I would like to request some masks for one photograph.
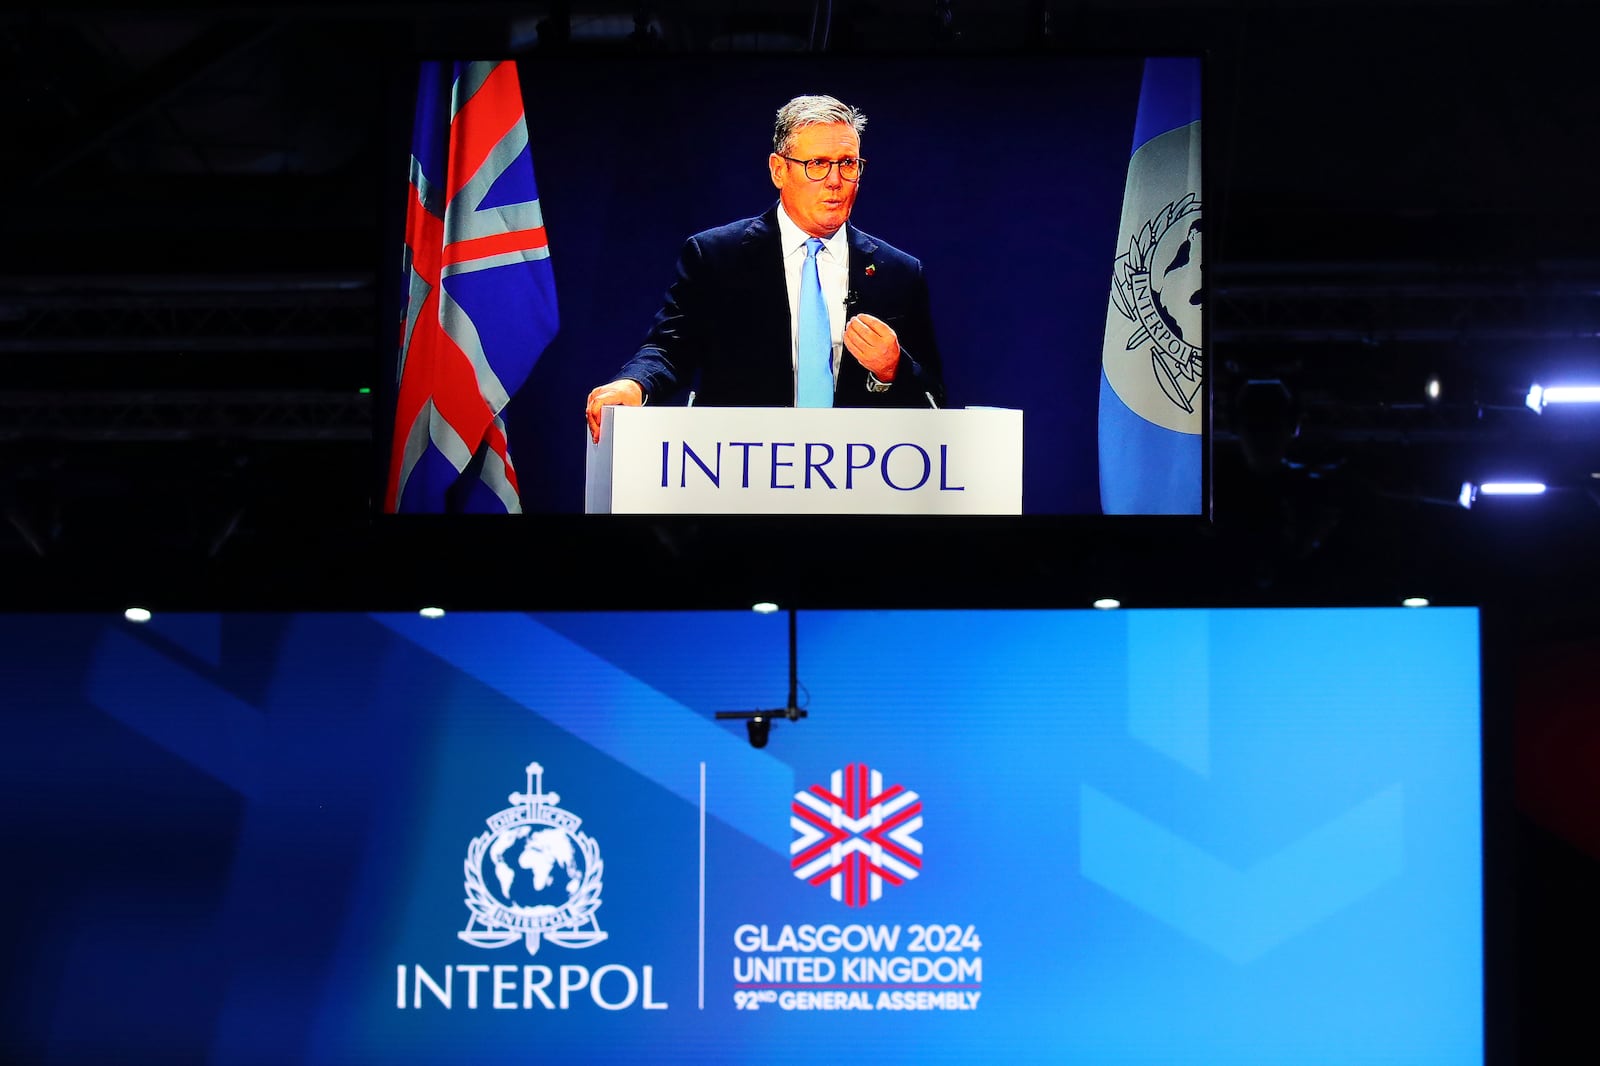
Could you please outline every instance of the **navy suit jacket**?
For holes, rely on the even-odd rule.
[[[792,407],[795,392],[789,305],[776,206],[761,215],[695,234],[683,245],[672,284],[642,346],[615,376],[639,381],[647,398],[659,402],[687,387],[696,390],[696,405]],[[945,399],[924,274],[919,260],[847,224],[849,279],[846,318],[863,312],[880,318],[896,331],[902,352],[889,390],[870,392],[867,370],[845,349],[841,351],[834,403],[841,407],[929,407],[928,393],[941,408]]]

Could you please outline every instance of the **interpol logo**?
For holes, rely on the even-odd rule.
[[[919,795],[897,783],[885,789],[882,774],[861,763],[832,772],[828,789],[817,784],[795,794],[791,808],[791,826],[798,835],[790,845],[792,871],[796,877],[814,885],[828,884],[831,897],[855,908],[881,899],[885,882],[897,887],[918,876],[922,866],[922,844],[914,835],[923,827],[922,806]]]
[[[1130,327],[1124,350],[1131,352],[1148,345],[1149,366],[1141,371],[1136,364],[1115,365],[1108,357],[1106,367],[1114,388],[1126,404],[1143,417],[1167,428],[1192,433],[1199,432],[1198,399],[1202,382],[1201,334],[1204,291],[1202,279],[1201,202],[1192,192],[1162,209],[1134,231],[1127,252],[1115,261],[1111,302]]]
[[[579,829],[582,819],[558,807],[559,794],[542,790],[543,768],[537,762],[527,765],[527,792],[509,794],[510,807],[487,818],[488,830],[470,841],[464,863],[466,903],[471,915],[459,938],[481,948],[499,948],[523,940],[530,955],[537,952],[542,939],[570,949],[593,946],[607,938],[594,915],[601,903],[603,865],[597,843]]]

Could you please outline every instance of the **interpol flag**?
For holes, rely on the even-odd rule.
[[[447,495],[476,456],[482,461],[479,480],[450,494],[463,510],[520,512],[521,504],[501,413],[557,331],[559,323],[553,276],[536,186],[517,71],[514,62],[429,62],[422,64],[413,137],[406,231],[406,308],[398,355],[396,416],[385,498],[387,512],[443,512]]]
[[[1202,316],[1200,67],[1198,59],[1149,59],[1145,65],[1126,186],[1103,345],[1099,411],[1099,465],[1102,511],[1108,514],[1197,514],[1202,510]]]

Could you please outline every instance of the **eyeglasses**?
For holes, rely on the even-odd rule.
[[[841,179],[851,182],[859,182],[866,161],[862,158],[852,157],[837,160],[817,159],[804,160],[786,156],[779,156],[792,163],[801,164],[808,179],[814,181],[821,181],[827,178],[831,169],[837,165]]]

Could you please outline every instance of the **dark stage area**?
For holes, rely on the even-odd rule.
[[[1587,1009],[1600,991],[1600,709],[1591,684],[1600,631],[1600,407],[1527,405],[1532,384],[1600,384],[1600,93],[1593,71],[1599,17],[1590,3],[1130,0],[668,0],[564,3],[258,4],[233,13],[182,1],[127,13],[98,5],[34,6],[0,15],[0,82],[13,109],[0,248],[0,612],[111,615],[134,603],[161,612],[742,610],[763,599],[799,610],[1085,609],[1104,596],[1131,608],[1398,607],[1405,597],[1482,610],[1486,1062],[1572,1062],[1595,1042]],[[766,59],[847,69],[913,61],[948,71],[950,86],[1000,66],[1090,55],[1204,57],[1206,518],[1028,514],[1016,519],[517,516],[387,516],[379,513],[387,466],[410,122],[419,59],[514,58],[524,68],[699,70]],[[1028,123],[952,106],[949,120],[919,115],[924,167],[1028,166],[985,142]],[[963,198],[1050,187],[1048,175],[999,173],[952,189],[940,237],[963,226]],[[639,99],[630,129],[650,140],[630,172],[643,190],[661,163],[664,97]],[[523,439],[577,437],[587,381],[549,368],[529,384],[570,389],[570,426],[526,426]],[[1463,486],[1503,478],[1541,480],[1543,496],[1462,500]],[[558,293],[562,291],[562,206],[547,183],[544,203]],[[619,238],[615,256],[646,255],[665,279],[674,248],[631,249]],[[610,248],[570,256],[604,280]],[[1008,351],[1007,380],[1027,391],[1026,357]],[[999,359],[977,338],[945,359]],[[25,914],[13,907],[2,942],[20,943]],[[11,971],[5,997],[16,1001],[31,977]],[[592,354],[597,369],[619,365],[627,351]],[[0,1059],[38,1052],[0,1042]],[[604,142],[611,163],[635,146]]]

